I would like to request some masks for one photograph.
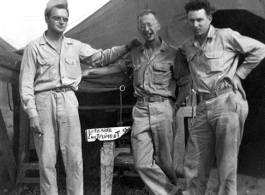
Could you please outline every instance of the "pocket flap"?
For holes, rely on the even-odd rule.
[[[43,66],[50,66],[54,64],[55,60],[54,58],[46,58],[42,59],[38,59],[39,64]]]
[[[154,67],[156,70],[163,71],[168,71],[170,67],[170,64],[168,63],[154,63]]]
[[[72,65],[76,65],[76,60],[73,58],[66,58],[65,60],[67,64]]]
[[[187,58],[187,62],[189,62],[193,60],[196,55],[197,54],[191,54],[193,55],[188,55]]]
[[[223,51],[219,51],[217,52],[209,52],[205,53],[205,56],[210,59],[214,59],[221,58],[223,54]]]

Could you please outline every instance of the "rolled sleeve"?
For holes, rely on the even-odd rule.
[[[250,72],[258,65],[265,56],[265,45],[262,43],[254,39],[244,36],[241,35],[237,32],[230,30],[230,31],[227,35],[228,39],[227,43],[229,48],[233,48],[235,51],[245,55],[246,56],[243,62],[238,68],[236,72],[236,73],[240,78],[245,79]]]
[[[128,52],[126,49],[125,45],[121,46],[117,46],[113,47],[110,49],[103,50],[101,49],[97,50],[92,48],[90,45],[82,43],[80,43],[80,58],[82,62],[88,65],[93,66],[106,66],[108,65],[116,62],[123,56]]]

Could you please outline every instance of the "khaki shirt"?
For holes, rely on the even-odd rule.
[[[187,60],[193,81],[193,86],[196,91],[200,93],[211,93],[217,90],[220,83],[226,78],[232,79],[236,73],[241,79],[245,79],[250,72],[256,67],[265,56],[265,45],[258,41],[248,37],[240,35],[239,33],[230,29],[217,29],[212,26],[211,25],[205,42],[200,46],[194,35],[186,40],[180,47],[181,52],[183,53]],[[238,68],[239,54],[244,54],[245,58],[242,64]]]
[[[160,96],[176,98],[175,94],[176,86],[180,86],[189,83],[191,79],[188,68],[184,59],[179,51],[162,41],[162,43],[159,49],[153,53],[152,57],[149,59],[145,45],[142,45],[135,48],[130,52],[124,64],[121,65],[124,71],[133,70],[133,77],[134,95],[137,97],[147,97],[153,95],[160,95]]]
[[[73,90],[77,90],[79,82],[81,81],[81,71],[80,62],[93,66],[105,66],[117,60],[127,52],[124,45],[103,51],[94,49],[89,45],[73,39],[63,37],[61,52],[59,54],[48,41],[44,33],[41,37],[27,45],[24,51],[21,67],[20,76],[20,92],[23,106],[30,119],[38,115],[36,109],[34,92],[37,92],[50,90],[59,87],[70,86]]]

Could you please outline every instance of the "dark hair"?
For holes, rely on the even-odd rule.
[[[137,16],[137,20],[138,22],[139,18],[145,15],[152,14],[156,19],[157,20],[158,20],[156,14],[153,10],[149,9],[144,9],[146,10],[142,10]]]
[[[199,10],[204,9],[207,15],[210,15],[211,7],[209,1],[205,0],[191,0],[185,5],[186,13],[188,13],[190,11],[195,11]]]
[[[69,16],[69,11],[67,7],[63,4],[59,4],[55,6],[50,9],[45,16],[45,17],[49,18],[51,14],[51,10],[54,8],[63,9],[65,9],[68,13]]]

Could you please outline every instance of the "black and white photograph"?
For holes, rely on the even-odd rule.
[[[0,186],[0,195],[265,195],[265,18],[265,0],[73,0],[17,0],[7,1],[1,0],[0,5]]]

